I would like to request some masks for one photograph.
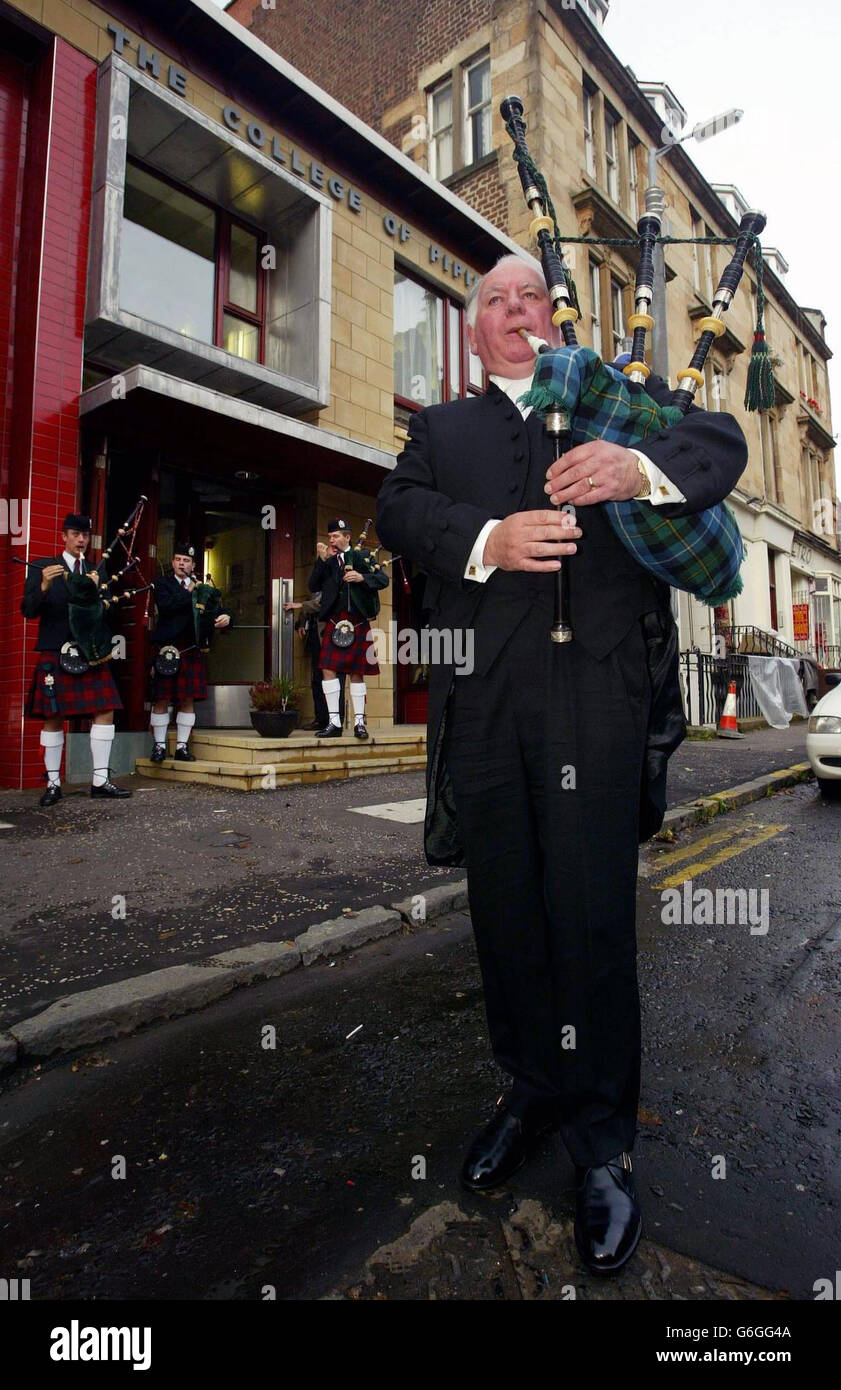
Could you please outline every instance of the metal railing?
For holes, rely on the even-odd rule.
[[[777,636],[753,625],[736,625],[728,629],[723,635],[727,646],[733,653],[793,657],[799,654],[793,647],[780,640]]]
[[[735,680],[737,712],[738,719],[761,718],[762,714],[751,688],[747,655],[732,652],[726,658],[716,658],[712,654],[693,651],[680,653],[680,678],[687,723],[693,726],[717,725],[720,719],[730,682]]]

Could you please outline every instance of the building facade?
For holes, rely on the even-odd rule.
[[[137,541],[143,578],[167,571],[175,540],[188,535],[234,614],[235,628],[210,653],[210,698],[197,708],[199,725],[247,726],[250,686],[254,681],[291,669],[309,697],[309,668],[283,603],[306,596],[306,579],[329,516],[346,515],[356,536],[375,512],[375,494],[402,445],[408,413],[422,403],[482,389],[466,349],[463,302],[469,283],[515,243],[225,14],[202,0],[0,0],[0,163],[3,180],[0,273],[3,349],[0,361],[0,558],[5,656],[0,673],[0,784],[38,786],[42,772],[37,725],[23,716],[38,627],[19,613],[26,561],[58,552],[64,513],[90,511],[95,559],[143,493],[148,499]],[[145,595],[124,609],[114,669],[123,702],[112,768],[123,773],[149,748]],[[368,679],[368,725],[375,730],[425,720],[424,667],[381,661],[381,676]],[[383,597],[381,627],[419,625],[424,576],[398,573]],[[68,768],[86,740],[79,722],[68,739]]]
[[[530,221],[498,106],[513,91],[524,100],[530,150],[548,182],[563,234],[608,239],[632,237],[644,205],[648,151],[665,145],[687,116],[667,82],[639,82],[605,43],[599,23],[605,10],[553,0],[471,0],[456,6],[441,0],[410,0],[388,7],[369,0],[308,0],[306,26],[292,0],[232,0],[227,11],[356,111],[396,146],[522,245]],[[749,443],[749,465],[731,500],[745,540],[744,592],[725,610],[712,611],[681,594],[678,606],[682,647],[713,651],[716,629],[742,643],[747,626],[773,632],[786,644],[832,665],[841,664],[841,567],[827,363],[830,356],[822,313],[797,305],[784,284],[787,261],[774,247],[765,261],[765,328],[775,360],[776,398],[773,409],[752,415],[742,407],[755,318],[755,276],[749,270],[709,360],[699,403],[735,414]],[[631,247],[568,243],[583,316],[579,338],[610,360],[625,340],[636,269]],[[700,319],[708,314],[715,285],[732,251],[726,245],[673,243],[666,248],[668,343],[671,375],[690,361]],[[708,184],[681,146],[673,146],[659,164],[669,234],[677,238],[733,236],[747,203],[738,188]]]

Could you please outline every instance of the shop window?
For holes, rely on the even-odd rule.
[[[412,410],[462,396],[482,388],[481,365],[467,351],[465,315],[462,305],[431,285],[423,282],[398,269],[394,278],[394,358],[395,396],[399,405]]]

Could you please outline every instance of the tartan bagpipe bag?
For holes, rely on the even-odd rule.
[[[657,578],[700,599],[710,607],[722,604],[742,591],[740,568],[745,554],[741,535],[733,512],[722,502],[691,516],[667,517],[648,501],[632,499],[602,503],[615,534],[638,563]],[[570,413],[572,446],[598,439],[632,446],[684,418],[679,408],[658,405],[641,385],[629,381],[621,371],[604,363],[591,349],[574,345],[542,352],[538,357],[531,388],[520,400],[543,417],[549,408],[563,408]]]

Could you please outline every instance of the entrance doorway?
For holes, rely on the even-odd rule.
[[[401,632],[411,629],[419,634],[424,625],[423,615],[426,574],[404,560],[396,560],[393,565],[391,579],[395,595],[394,605],[398,637]],[[428,707],[428,666],[398,662],[395,666],[395,709],[394,718],[396,724],[426,724]]]

